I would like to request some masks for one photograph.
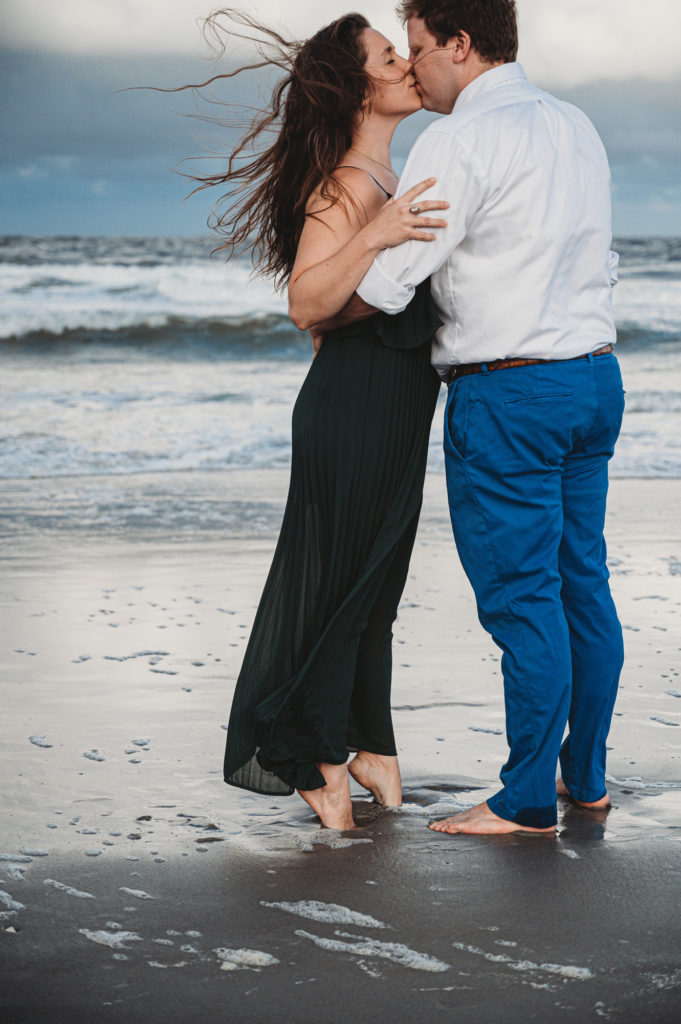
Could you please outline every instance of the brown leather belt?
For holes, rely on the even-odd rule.
[[[550,364],[577,360],[607,354],[613,352],[613,344],[608,344],[592,352],[565,360],[548,360],[536,358],[510,358],[480,363],[455,365],[450,368],[446,383],[450,383],[462,376],[501,369],[539,364]]]

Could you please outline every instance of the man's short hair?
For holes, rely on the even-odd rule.
[[[484,61],[491,63],[516,61],[518,45],[516,6],[515,0],[400,0],[396,10],[403,23],[413,16],[424,21],[429,33],[435,37],[439,45],[443,46],[461,31],[465,31],[470,37],[472,46]]]

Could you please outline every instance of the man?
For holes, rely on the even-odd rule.
[[[621,629],[609,591],[603,535],[608,465],[621,424],[624,394],[615,356],[611,296],[616,258],[611,252],[609,170],[604,148],[586,115],[531,85],[516,60],[517,32],[514,0],[403,0],[398,11],[407,24],[413,72],[425,107],[445,115],[427,128],[412,149],[397,196],[430,175],[438,179],[432,195],[449,200],[448,225],[428,244],[412,241],[380,254],[363,280],[346,314],[355,317],[379,309],[396,314],[408,304],[416,285],[430,275],[432,292],[444,323],[433,345],[433,364],[448,387],[444,442],[450,511],[457,548],[476,597],[480,621],[501,648],[510,756],[501,771],[502,789],[488,801],[430,826],[451,833],[553,832],[556,826],[556,790],[588,808],[606,808],[605,748],[623,657]],[[556,784],[557,760],[563,777]]]

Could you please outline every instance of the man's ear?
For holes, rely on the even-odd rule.
[[[470,35],[466,32],[461,30],[447,42],[447,47],[450,48],[452,62],[458,64],[463,62],[469,55],[471,48],[471,40]]]

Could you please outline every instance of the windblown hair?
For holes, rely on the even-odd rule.
[[[367,57],[360,35],[370,24],[361,14],[353,13],[341,17],[304,42],[289,41],[241,11],[229,8],[214,12],[204,23],[204,34],[213,36],[221,55],[226,51],[223,37],[235,36],[255,44],[260,61],[182,88],[200,90],[218,80],[231,78],[247,70],[277,67],[286,73],[274,88],[268,106],[260,111],[227,159],[227,168],[208,175],[187,175],[199,184],[193,193],[214,186],[227,186],[208,223],[225,239],[214,251],[226,251],[228,259],[236,253],[250,252],[255,272],[273,278],[277,288],[288,284],[306,215],[306,205],[314,190],[321,186],[321,198],[332,206],[344,198],[353,201],[334,173],[352,142],[357,120],[366,101],[371,101],[374,86],[365,68]],[[250,31],[245,34],[223,24],[225,20]],[[269,133],[276,137],[269,146],[260,144]]]
[[[396,10],[403,23],[415,16],[424,21],[427,29],[436,39],[439,46],[443,46],[461,31],[465,31],[471,38],[471,44],[483,60],[492,63],[516,61],[518,46],[517,16],[515,0],[401,0]]]

